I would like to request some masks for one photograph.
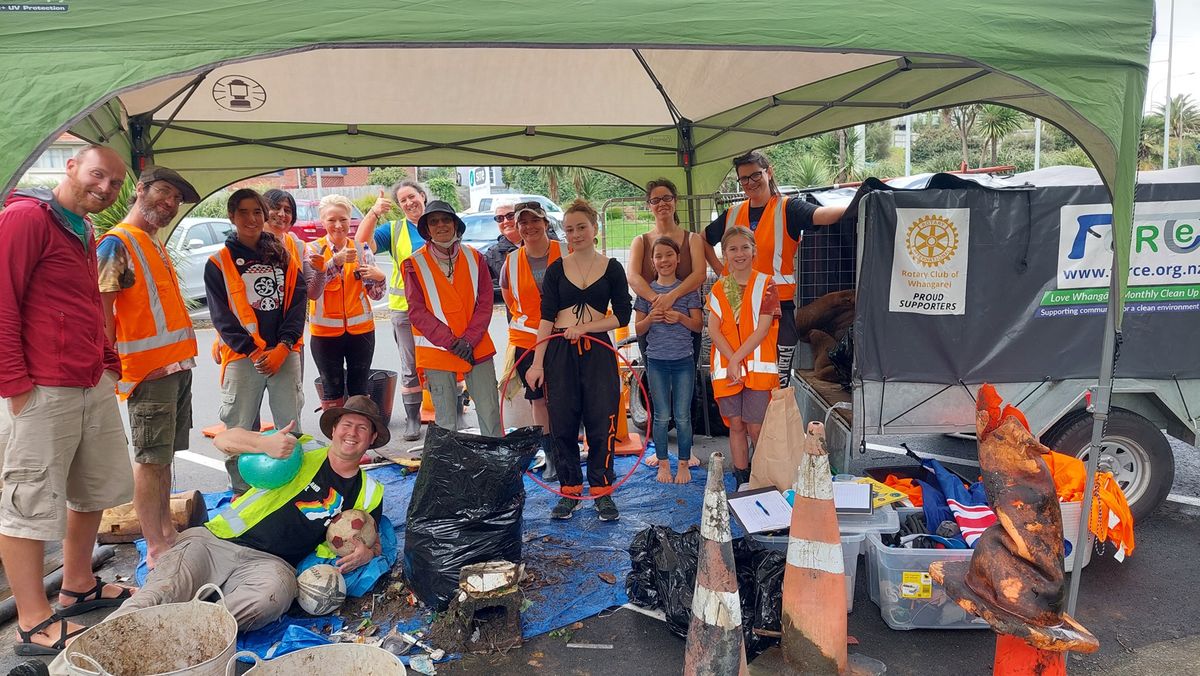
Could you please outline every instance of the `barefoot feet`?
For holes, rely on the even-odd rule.
[[[656,480],[661,483],[672,483],[673,479],[670,467],[669,462],[661,462],[658,466],[658,470]]]

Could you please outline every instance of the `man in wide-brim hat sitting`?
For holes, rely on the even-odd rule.
[[[372,514],[378,524],[382,511],[383,486],[358,467],[364,451],[385,445],[391,436],[373,401],[365,395],[351,396],[344,406],[325,410],[320,419],[321,431],[332,440],[328,446],[318,448],[307,435],[298,439],[290,433],[294,421],[277,431],[263,434],[235,428],[219,433],[213,441],[218,449],[230,456],[256,452],[283,459],[295,452],[303,453],[300,469],[292,479],[280,487],[267,490],[252,488],[229,504],[203,526],[181,532],[175,545],[161,556],[143,587],[117,610],[116,614],[161,604],[189,601],[206,582],[221,586],[225,604],[243,631],[254,630],[275,621],[289,608],[297,592],[295,566],[314,551],[324,558],[337,557],[325,543],[329,520],[345,509],[360,509]],[[345,574],[366,564],[379,553],[379,544],[368,548],[360,540],[354,553],[337,559],[335,565]]]

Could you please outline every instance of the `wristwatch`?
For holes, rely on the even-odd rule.
[[[282,344],[290,351],[294,349],[295,341],[294,341],[284,339],[279,341]]]

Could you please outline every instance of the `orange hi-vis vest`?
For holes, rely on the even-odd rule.
[[[154,370],[195,357],[198,351],[192,322],[181,294],[177,275],[162,244],[142,230],[127,223],[120,223],[102,237],[117,237],[125,247],[135,278],[134,285],[117,293],[114,303],[115,347],[120,356],[122,371],[121,380],[117,383],[116,392],[121,399],[127,399],[143,379]]]
[[[541,319],[541,294],[538,288],[529,263],[526,248],[522,246],[508,254],[505,263],[507,270],[507,284],[502,290],[503,296],[511,316],[508,332],[510,344],[525,349],[533,349],[536,344],[536,336]],[[547,261],[547,267],[561,257],[561,247],[558,241],[550,240]]]
[[[768,201],[754,230],[756,253],[753,263],[753,269],[772,277],[781,301],[793,301],[796,283],[795,262],[798,243],[787,235],[786,218],[786,196],[776,195]],[[742,201],[731,206],[727,211],[725,227],[738,226],[749,228],[749,201]]]
[[[230,307],[244,329],[250,335],[259,351],[269,347],[259,333],[256,314],[247,297],[245,284],[238,271],[227,245],[211,256],[209,260],[215,263],[222,272]],[[289,256],[285,273],[285,296],[281,311],[285,312],[290,307],[299,270],[299,266],[296,259]],[[221,366],[220,381],[223,382],[226,367],[233,361],[249,357],[234,350],[222,341],[218,335],[214,348]],[[292,350],[299,352],[302,348],[298,341]]]
[[[346,334],[359,335],[375,330],[371,303],[362,280],[353,276],[358,267],[357,263],[344,264],[341,276],[331,278],[327,283],[321,296],[309,301],[309,324],[312,335],[319,337],[334,337]],[[333,251],[325,236],[310,244],[314,250],[322,255]],[[349,245],[354,246],[353,241],[348,241]]]
[[[733,396],[746,387],[753,390],[772,391],[779,386],[778,368],[776,364],[778,321],[772,316],[771,326],[766,336],[745,361],[747,373],[740,383],[729,384],[729,361],[713,344],[711,351],[711,373],[714,397]],[[746,338],[759,328],[769,276],[752,270],[739,310],[736,316],[724,290],[724,277],[714,284],[708,300],[708,308],[720,321],[722,334],[734,350],[738,350]]]
[[[481,255],[470,246],[462,245],[454,264],[453,273],[449,279],[426,245],[410,256],[429,311],[457,336],[463,336],[475,308],[480,266],[485,264]],[[417,367],[465,374],[474,367],[447,350],[435,345],[422,335],[417,327],[412,325]],[[496,353],[489,335],[485,332],[480,343],[474,346],[474,359],[479,360]]]
[[[304,260],[301,249],[302,243],[298,245],[298,238],[286,232],[283,236],[278,236],[283,242],[286,250],[288,251],[289,255],[296,264],[299,270],[303,270],[304,264]],[[297,346],[302,346],[304,338],[302,333],[297,340]]]

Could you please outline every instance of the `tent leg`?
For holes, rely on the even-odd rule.
[[[1091,512],[1100,445],[1109,414],[1116,354],[1116,317],[1119,311],[1118,301],[1116,260],[1114,256],[1114,267],[1110,278],[1109,301],[1106,314],[1099,377],[1095,392],[1092,435],[1086,467],[1086,482],[1079,522],[1077,526],[1076,551],[1083,546],[1089,547],[1093,546],[1088,528],[1089,516]],[[1077,564],[1072,571],[1067,600],[1066,614],[1075,616],[1081,575],[1083,556],[1078,555],[1074,558]]]

